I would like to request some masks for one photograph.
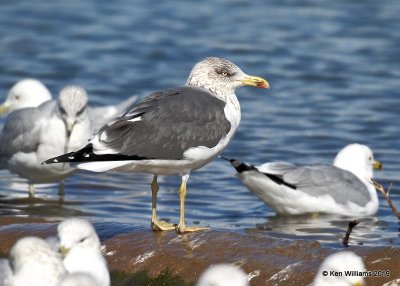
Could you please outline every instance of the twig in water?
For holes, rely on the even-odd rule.
[[[356,220],[354,220],[349,222],[345,237],[343,238],[343,242],[342,242],[345,247],[348,247],[348,244],[351,233],[354,227],[360,223],[360,221]]]
[[[384,188],[384,187],[375,180],[372,180],[373,184],[377,191],[381,192],[391,209],[395,216],[399,219],[400,219],[400,213],[395,206],[389,196],[390,191],[393,184],[391,182],[390,184],[386,192]]]

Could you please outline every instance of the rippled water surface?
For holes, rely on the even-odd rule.
[[[397,0],[377,1],[324,1],[320,0],[296,1],[200,1],[196,4],[180,1],[16,1],[2,0],[0,4],[0,95],[2,100],[13,83],[22,78],[31,77],[41,79],[55,95],[66,84],[80,84],[88,90],[91,105],[114,104],[134,93],[142,97],[153,91],[182,85],[194,63],[210,55],[228,58],[240,66],[245,72],[267,78],[271,84],[271,90],[243,88],[237,92],[242,108],[242,120],[238,132],[224,154],[257,164],[274,160],[290,161],[298,164],[330,163],[337,151],[348,143],[357,142],[369,145],[375,151],[375,157],[384,163],[384,170],[375,174],[377,179],[385,185],[393,183],[391,197],[400,209],[399,149],[400,95],[400,33],[400,4]],[[149,227],[151,213],[150,176],[141,174],[93,173],[83,172],[66,180],[66,196],[63,202],[59,200],[56,185],[39,185],[36,200],[27,200],[27,184],[4,170],[1,174],[0,214],[37,215],[52,219],[74,215],[90,216],[99,224],[108,223],[105,233],[124,227],[131,229]],[[188,224],[208,225],[214,228],[285,238],[317,239],[330,245],[339,245],[349,219],[340,217],[296,218],[276,217],[274,213],[246,189],[234,176],[234,171],[225,161],[217,160],[192,174],[189,181],[186,212]],[[378,216],[364,219],[354,231],[351,242],[367,245],[400,245],[399,222],[392,214],[381,196]],[[162,177],[160,181],[159,212],[161,217],[176,222],[179,218],[178,177]]]

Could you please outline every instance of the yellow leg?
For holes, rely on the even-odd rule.
[[[154,175],[153,180],[151,184],[152,194],[152,217],[151,224],[152,228],[154,231],[161,230],[174,230],[175,226],[164,221],[159,221],[157,218],[156,210],[157,200],[157,195],[159,188],[157,181],[157,175]]]
[[[178,233],[192,232],[204,230],[208,230],[210,228],[204,227],[187,227],[185,223],[185,207],[186,187],[187,181],[189,177],[189,175],[186,175],[182,176],[182,181],[180,189],[180,220],[179,224],[176,229]]]
[[[34,185],[33,183],[29,183],[28,192],[29,190],[29,198],[34,198],[35,194],[35,190]]]

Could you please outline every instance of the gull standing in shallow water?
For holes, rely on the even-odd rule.
[[[185,207],[186,185],[191,171],[198,169],[209,163],[222,152],[232,138],[239,124],[241,115],[239,103],[234,91],[241,86],[253,86],[263,88],[269,88],[268,82],[260,77],[250,76],[246,74],[238,67],[229,61],[221,58],[210,57],[196,64],[189,75],[185,86],[156,92],[148,96],[141,102],[135,105],[126,113],[118,119],[102,127],[98,133],[92,138],[87,146],[80,150],[47,160],[45,164],[64,162],[79,162],[78,168],[99,172],[110,170],[126,172],[142,172],[155,174],[151,184],[152,194],[152,219],[151,224],[154,230],[170,230],[175,229],[180,233],[207,229],[202,227],[187,227],[185,223]],[[158,220],[156,214],[156,201],[158,189],[157,175],[182,175],[182,182],[180,188],[180,223],[176,226]]]
[[[52,99],[52,95],[46,86],[41,81],[34,79],[23,79],[14,84],[11,88],[6,99],[0,107],[0,114],[8,113],[20,109],[30,107],[37,107],[47,101]],[[91,129],[93,132],[97,131],[103,125],[109,121],[112,120],[126,112],[133,103],[137,101],[137,96],[132,96],[116,105],[101,106],[95,107],[88,106],[88,113],[91,124]]]
[[[5,168],[18,175],[29,180],[29,192],[30,196],[34,196],[34,183],[46,183],[60,181],[69,176],[76,170],[67,164],[62,164],[55,166],[44,166],[40,163],[50,156],[78,149],[87,143],[88,134],[90,131],[90,124],[86,109],[87,97],[85,90],[77,86],[68,86],[61,90],[60,95],[58,100],[47,101],[36,108],[24,108],[13,112],[8,115],[0,136],[0,168]],[[60,187],[60,194],[63,195],[63,185],[61,182]]]
[[[351,144],[345,147],[337,154],[333,165],[321,165],[299,166],[284,162],[276,162],[266,163],[260,166],[255,166],[232,159],[228,159],[238,172],[238,176],[249,190],[255,194],[277,213],[287,215],[299,215],[309,213],[325,213],[352,216],[366,216],[375,214],[379,206],[378,195],[372,182],[373,174],[373,168],[381,169],[382,165],[379,161],[375,161],[371,149],[365,145]]]

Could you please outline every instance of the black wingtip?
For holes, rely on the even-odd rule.
[[[71,152],[71,153],[64,154],[56,157],[51,158],[41,163],[41,165],[45,165],[57,163],[63,163],[75,161],[72,159],[74,159],[73,154],[74,156],[75,152]]]
[[[229,161],[234,168],[236,169],[238,173],[243,173],[241,172],[247,171],[256,170],[255,166],[252,165],[247,163],[242,162],[238,160],[232,158],[232,159],[223,156],[219,156],[219,158]]]

